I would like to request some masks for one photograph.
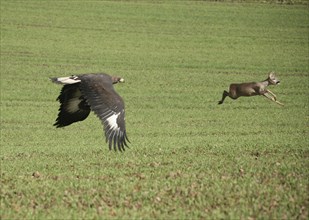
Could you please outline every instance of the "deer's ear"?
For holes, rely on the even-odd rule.
[[[275,72],[273,71],[272,70],[269,74],[270,79],[271,78],[275,76]]]

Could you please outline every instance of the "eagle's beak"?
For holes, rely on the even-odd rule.
[[[121,79],[120,77],[119,82],[124,83],[125,81],[122,77]]]

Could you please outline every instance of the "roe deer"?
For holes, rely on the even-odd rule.
[[[278,104],[283,106],[283,104],[278,101],[275,94],[266,88],[269,85],[275,85],[280,83],[280,81],[276,77],[274,72],[270,72],[268,78],[265,80],[261,82],[242,83],[238,84],[230,84],[229,91],[230,92],[224,91],[222,97],[222,98],[218,103],[218,104],[222,104],[227,96],[228,96],[233,99],[236,99],[242,96],[249,96],[262,95],[267,98],[277,103]]]

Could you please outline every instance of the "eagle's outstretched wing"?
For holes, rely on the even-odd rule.
[[[70,84],[64,85],[58,98],[56,99],[60,102],[60,106],[58,116],[54,125],[57,127],[63,127],[71,124],[78,121],[81,121],[87,118],[90,112],[90,107],[87,103],[85,99],[83,97],[79,88],[79,87],[79,83],[74,84]]]
[[[113,78],[106,74],[86,74],[84,75],[80,75],[79,78],[81,80],[80,87],[82,93],[90,107],[95,113],[99,118],[102,122],[104,128],[106,140],[109,144],[109,148],[112,149],[112,148],[120,150],[120,151],[125,150],[124,146],[128,146],[126,141],[130,142],[129,141],[126,134],[125,121],[125,108],[124,103],[122,99],[116,92],[113,87]]]

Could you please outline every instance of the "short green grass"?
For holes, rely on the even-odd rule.
[[[1,1],[1,219],[133,219],[223,219],[308,219],[308,166],[309,148],[308,111],[309,103],[308,80],[309,72],[308,59],[309,13],[306,5],[244,3],[185,1]],[[59,104],[55,101],[61,87],[50,83],[48,77],[102,71],[124,77],[127,83],[116,85],[116,90],[125,99],[127,113],[127,132],[131,141],[130,148],[123,153],[109,151],[104,141],[101,123],[92,113],[87,120],[59,130],[52,126],[57,115]],[[231,82],[257,81],[266,79],[268,71],[276,71],[282,85],[270,88],[286,106],[281,107],[262,97],[242,98],[235,101],[229,99],[222,105],[216,105],[223,91]]]

